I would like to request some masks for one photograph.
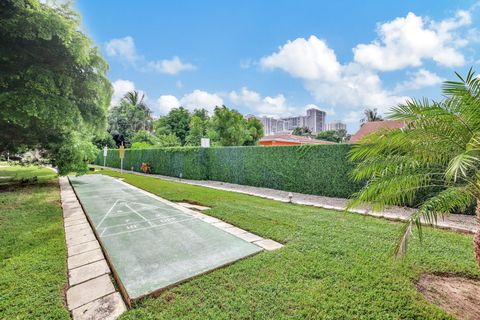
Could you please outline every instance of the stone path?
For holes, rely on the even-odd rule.
[[[260,197],[283,202],[291,202],[297,204],[313,206],[340,211],[344,211],[346,207],[348,200],[346,199],[296,193],[272,189],[248,186],[222,182],[217,181],[197,180],[181,179],[174,177],[151,174],[146,174],[124,170],[124,172],[147,176],[172,181],[227,191],[231,191]],[[480,225],[476,220],[475,216],[452,214],[439,219],[437,223],[437,227],[465,233],[474,233],[480,229]],[[415,210],[410,208],[396,207],[392,207],[380,212],[373,211],[367,208],[359,207],[348,211],[360,214],[400,221],[407,221]],[[105,168],[116,171],[120,171],[119,169],[107,167]],[[102,168],[101,166],[93,166],[95,167]]]
[[[127,310],[120,294],[115,288],[110,277],[110,270],[98,242],[67,178],[60,176],[61,200],[63,209],[65,233],[68,255],[68,265],[69,287],[66,293],[67,306],[74,320],[115,319]]]

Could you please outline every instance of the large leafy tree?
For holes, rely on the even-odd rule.
[[[110,83],[105,76],[108,66],[90,40],[81,30],[78,15],[66,5],[58,6],[51,6],[36,0],[2,0],[0,6],[0,152],[16,152],[22,149],[41,149],[47,152],[62,174],[71,171],[86,171],[86,161],[95,154],[95,148],[91,142],[92,134],[105,130],[106,120],[106,111],[110,101],[112,90]]]
[[[214,114],[210,120],[210,125],[209,136],[214,142],[222,146],[242,146],[249,138],[246,121],[238,111],[223,106],[221,107],[215,107]]]
[[[424,100],[412,100],[393,108],[389,118],[405,121],[406,128],[379,132],[366,137],[364,141],[352,150],[351,159],[359,164],[354,171],[354,178],[359,181],[369,181],[349,205],[353,206],[364,203],[371,203],[375,209],[381,209],[388,205],[402,205],[411,203],[423,192],[436,187],[439,191],[428,197],[420,203],[417,211],[412,215],[409,223],[404,226],[403,233],[396,249],[397,255],[405,252],[410,234],[414,225],[421,231],[421,221],[435,225],[439,216],[464,209],[476,202],[476,215],[480,221],[480,79],[470,70],[465,78],[457,74],[459,81],[449,81],[444,83],[443,88],[445,99],[439,102]],[[480,267],[480,232],[475,235],[474,245],[477,261]]]
[[[182,145],[185,144],[186,140],[189,130],[189,125],[191,118],[189,111],[183,107],[173,109],[166,115],[162,117],[155,121],[154,126],[156,136],[173,134],[179,138]]]
[[[199,146],[201,143],[201,139],[207,136],[208,124],[208,118],[203,119],[199,116],[198,115],[194,115],[191,119],[189,125],[189,130],[188,134],[186,138],[186,144],[192,146]]]
[[[317,134],[316,139],[321,140],[335,142],[339,143],[346,142],[350,139],[350,136],[345,129],[341,129],[337,130],[331,130],[323,131]]]
[[[256,145],[258,142],[264,135],[263,125],[260,120],[254,117],[251,118],[247,120],[246,121],[246,126],[247,132],[248,134],[247,139],[244,144],[247,145]]]

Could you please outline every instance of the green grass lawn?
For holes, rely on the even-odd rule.
[[[271,238],[285,244],[285,248],[272,252],[264,252],[192,280],[166,291],[157,298],[147,298],[123,315],[122,319],[395,319],[450,319],[448,315],[426,301],[416,290],[415,281],[422,272],[455,272],[478,278],[480,273],[475,264],[471,245],[473,237],[440,230],[426,229],[423,245],[415,238],[406,257],[401,263],[393,260],[392,251],[400,230],[400,224],[364,216],[277,202],[256,197],[183,184],[130,174],[124,174],[125,181],[171,200],[195,202],[212,207],[207,213],[267,238]],[[26,177],[38,174],[40,182],[31,185],[3,184],[0,188],[0,319],[68,319],[68,313],[63,304],[63,290],[66,284],[66,253],[62,224],[58,184],[53,171],[32,167],[0,168],[0,176]],[[116,172],[104,170],[104,175],[121,176]]]
[[[472,252],[472,236],[426,228],[423,245],[414,237],[405,260],[393,261],[392,252],[400,231],[401,224],[376,218],[278,202],[251,196],[183,184],[130,174],[124,174],[125,181],[146,190],[173,201],[191,201],[212,207],[208,214],[265,237],[284,243],[286,247],[273,252],[264,252],[190,281],[166,291],[158,297],[145,299],[124,315],[122,319],[349,319],[451,319],[448,315],[425,300],[416,290],[415,281],[422,272],[452,272],[480,278]],[[121,176],[118,172],[104,170],[104,175]]]
[[[15,167],[0,167],[0,177],[12,177],[15,181],[5,178],[0,180],[0,319],[69,319],[69,314],[63,303],[64,296],[63,290],[67,282],[66,259],[66,250],[63,230],[62,213],[60,205],[59,188],[55,173],[46,168],[13,166]],[[21,178],[29,177],[37,175],[39,182],[29,185],[20,185],[17,180]]]

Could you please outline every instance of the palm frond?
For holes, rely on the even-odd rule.
[[[422,222],[433,226],[437,224],[438,217],[456,211],[463,210],[471,204],[474,198],[466,187],[450,187],[439,193],[435,196],[425,201],[411,217],[408,223],[406,223],[402,229],[402,233],[395,249],[395,254],[397,257],[405,254],[409,238],[412,232],[412,226],[415,225],[419,233],[419,236],[422,241],[423,236],[422,229]]]

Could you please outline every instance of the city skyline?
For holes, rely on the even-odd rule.
[[[327,123],[327,113],[319,108],[310,108],[305,111],[305,115],[300,115],[285,117],[277,117],[259,116],[248,114],[244,116],[247,119],[254,117],[260,120],[264,129],[264,135],[267,136],[282,133],[290,133],[297,128],[307,128],[314,134],[324,131],[331,130],[337,130],[346,129],[346,124],[337,119]]]

